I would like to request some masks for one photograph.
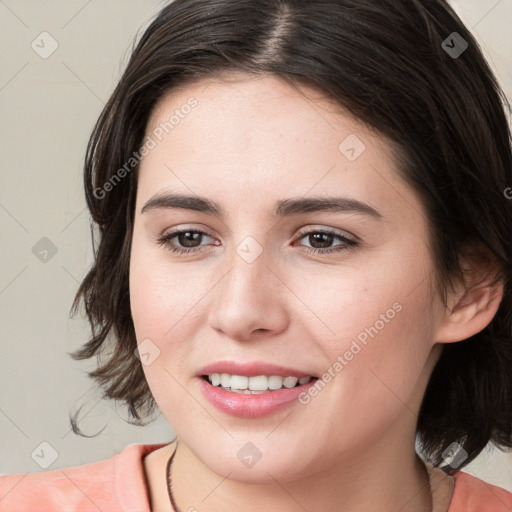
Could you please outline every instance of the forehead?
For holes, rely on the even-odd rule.
[[[305,86],[296,86],[275,75],[249,75],[241,73],[225,73],[221,76],[200,79],[165,94],[154,109],[147,126],[146,136],[158,139],[155,148],[142,160],[139,179],[140,193],[146,196],[170,188],[203,196],[215,195],[220,201],[236,198],[249,204],[255,199],[274,198],[302,196],[308,193],[341,193],[382,204],[380,209],[397,208],[403,197],[413,194],[395,174],[394,147],[389,140],[374,131],[348,113],[344,108],[315,89]],[[409,197],[403,206],[415,201],[415,197]]]
[[[347,128],[353,131],[371,131],[350,114],[345,108],[313,87],[294,83],[275,74],[250,74],[239,71],[228,70],[216,76],[199,78],[172,89],[165,93],[155,106],[148,122],[147,131],[149,133],[169,119],[169,114],[175,113],[179,115],[181,110],[189,110],[184,106],[193,99],[197,101],[200,108],[194,108],[194,117],[204,123],[219,120],[218,129],[226,130],[229,126],[228,122],[242,121],[247,129],[251,125],[261,131],[278,131],[284,127],[294,127],[294,132],[299,131],[304,126],[295,122],[299,119],[308,123],[308,135],[313,138],[316,133],[320,133],[327,128],[333,129],[331,116],[342,116]],[[266,120],[263,124],[256,126],[257,120]],[[338,124],[343,119],[337,118]]]

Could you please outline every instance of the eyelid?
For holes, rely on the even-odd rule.
[[[312,225],[300,229],[295,238],[304,236],[313,232],[323,232],[340,236],[344,238],[349,239],[355,242],[361,242],[362,240],[356,235],[348,231],[335,228]]]
[[[205,234],[211,238],[216,238],[207,228],[190,225],[182,225],[175,227],[168,230],[164,230],[162,234],[157,236],[159,238],[166,237],[188,231],[199,232]]]

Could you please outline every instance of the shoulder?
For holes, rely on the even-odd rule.
[[[455,483],[454,491],[448,512],[508,512],[512,510],[512,493],[500,487],[488,483],[476,477],[464,472],[460,471],[453,475]]]
[[[5,512],[18,511],[33,512],[46,510],[59,511],[72,511],[125,510],[132,512],[149,512],[149,507],[143,465],[143,456],[165,445],[161,444],[146,445],[140,444],[133,444],[128,446],[120,453],[102,461],[82,465],[36,473],[15,474],[0,477],[0,511]]]

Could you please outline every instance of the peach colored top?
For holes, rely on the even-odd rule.
[[[0,512],[146,512],[150,512],[143,462],[143,456],[166,445],[164,444],[133,444],[126,447],[121,453],[102,461],[66,468],[35,473],[16,474],[0,477]],[[454,476],[454,486],[453,495],[447,512],[508,512],[512,510],[512,494],[504,489],[487,483],[469,474],[459,471]]]

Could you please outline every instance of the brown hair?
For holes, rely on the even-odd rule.
[[[475,39],[444,0],[174,0],[160,11],[134,48],[123,75],[100,116],[90,138],[85,161],[84,182],[88,209],[101,234],[93,265],[78,289],[71,312],[75,314],[82,299],[92,332],[91,339],[71,356],[79,360],[101,355],[106,361],[89,374],[103,390],[103,396],[127,404],[131,417],[138,422],[156,408],[139,360],[134,354],[137,343],[130,311],[129,265],[137,182],[137,165],[104,194],[105,186],[141,146],[151,111],[165,92],[228,69],[251,73],[275,73],[292,83],[312,85],[397,145],[401,165],[397,172],[420,196],[427,210],[431,236],[430,244],[440,290],[444,293],[451,279],[463,276],[459,257],[470,247],[483,249],[490,260],[497,261],[499,271],[495,277],[505,283],[505,292],[497,314],[486,328],[469,339],[445,346],[428,384],[418,419],[417,430],[423,454],[435,465],[441,464],[443,450],[456,441],[469,453],[459,468],[472,461],[491,440],[503,448],[512,447],[512,295],[511,291],[512,201],[504,197],[512,184],[511,136],[504,107],[511,109]],[[80,432],[74,417],[73,430]]]

